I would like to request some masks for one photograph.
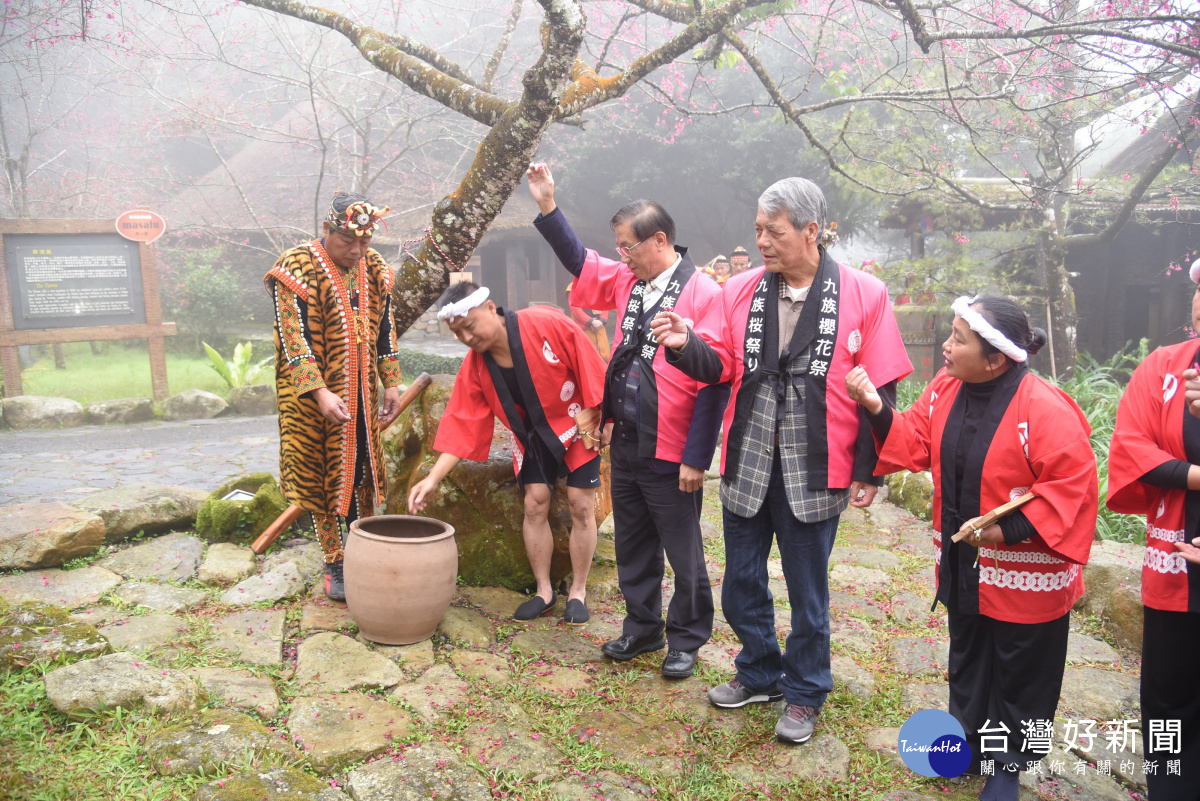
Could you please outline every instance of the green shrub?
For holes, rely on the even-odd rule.
[[[1086,353],[1080,353],[1070,379],[1059,380],[1058,385],[1078,403],[1092,429],[1090,442],[1097,461],[1100,505],[1096,530],[1097,537],[1125,542],[1144,543],[1145,521],[1141,516],[1120,514],[1108,510],[1104,503],[1108,489],[1108,452],[1112,437],[1117,407],[1131,373],[1148,355],[1148,340],[1142,339],[1136,349],[1130,344],[1104,362],[1099,362]],[[918,398],[927,384],[906,378],[898,384],[897,403],[899,409],[907,411]]]
[[[397,352],[402,373],[406,376],[414,377],[424,372],[434,375],[456,375],[463,361],[462,357],[448,357],[429,354],[406,348],[399,348]]]
[[[270,368],[275,361],[274,357],[269,357],[257,363],[252,363],[252,343],[239,343],[235,346],[232,359],[226,360],[212,347],[207,342],[203,342],[203,347],[211,362],[212,367],[230,388],[253,385],[262,372]]]

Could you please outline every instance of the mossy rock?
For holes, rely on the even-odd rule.
[[[501,586],[521,592],[535,584],[523,542],[522,527],[524,506],[513,471],[511,434],[497,421],[487,460],[482,462],[462,461],[442,482],[430,498],[423,514],[454,526],[459,558],[459,581],[471,586]],[[454,382],[454,376],[437,375],[428,389],[409,407],[404,418],[389,428],[383,437],[384,462],[390,481],[385,506],[387,514],[407,514],[407,498],[411,486],[426,476],[437,458],[432,446]],[[554,540],[550,578],[556,582],[570,573],[569,534],[571,520],[566,498],[565,478],[557,486],[548,516]],[[596,496],[596,523],[601,524],[611,512],[608,454],[603,455],[601,467],[601,487]]]
[[[276,768],[268,771],[251,770],[201,785],[194,796],[194,801],[346,801],[347,796],[327,783],[295,768]]]
[[[112,651],[108,641],[93,625],[71,619],[66,610],[54,606],[29,602],[15,605],[3,604],[0,608],[0,674],[18,670],[36,662],[48,662],[65,657],[69,659],[98,656]]]
[[[197,514],[196,530],[199,535],[210,542],[231,542],[245,545],[251,543],[289,507],[273,475],[265,472],[246,475],[229,481],[211,493]],[[236,489],[255,494],[250,501],[226,501],[221,499]]]
[[[905,509],[913,514],[926,520],[932,519],[933,484],[930,474],[926,472],[918,473],[901,472],[887,476],[886,481],[889,488],[888,501]]]
[[[145,750],[151,767],[161,775],[213,774],[226,765],[239,764],[248,757],[258,766],[264,763],[282,766],[303,761],[303,756],[281,738],[273,734],[261,723],[242,713],[226,709],[203,711],[197,718],[153,732],[145,740]]]

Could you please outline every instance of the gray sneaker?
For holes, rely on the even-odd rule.
[[[813,707],[793,704],[788,704],[776,727],[776,736],[781,741],[796,744],[804,743],[810,739],[814,730],[819,711]]]
[[[714,687],[707,692],[710,703],[719,708],[739,708],[752,703],[767,703],[781,700],[783,696],[777,685],[765,691],[753,691],[747,688],[734,678],[730,682]]]

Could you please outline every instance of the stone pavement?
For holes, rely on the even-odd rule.
[[[276,416],[220,418],[179,422],[157,421],[124,426],[87,426],[56,430],[0,431],[0,506],[16,502],[69,501],[87,493],[145,480],[211,491],[233,476],[255,472],[278,473],[278,429]]]

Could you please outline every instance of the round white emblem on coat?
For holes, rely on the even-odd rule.
[[[563,384],[560,394],[560,399],[565,402],[573,396],[575,392],[575,384],[569,380]]]
[[[849,335],[847,339],[847,346],[850,353],[856,353],[861,349],[862,343],[862,337],[861,333],[858,329],[854,329]]]
[[[579,413],[582,409],[581,405],[577,403],[573,403],[568,406],[568,415],[573,418]]]
[[[1025,494],[1029,491],[1029,487],[1018,487],[1010,490],[1010,500],[1015,500],[1019,498]]]
[[[560,361],[553,351],[547,340],[544,340],[542,352],[544,357],[548,362],[556,364]]]
[[[1157,511],[1156,518],[1162,516],[1165,512],[1165,500],[1161,500]]]

